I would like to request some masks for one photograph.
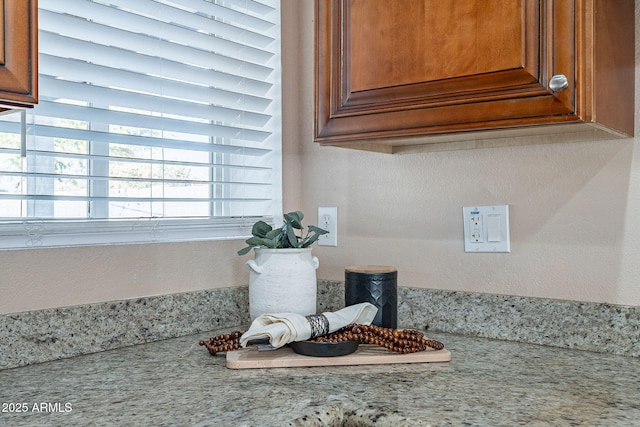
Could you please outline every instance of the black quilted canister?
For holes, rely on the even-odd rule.
[[[345,268],[345,306],[348,306],[364,302],[369,302],[379,309],[372,323],[378,326],[392,328],[397,328],[397,271],[394,267],[369,265],[367,266],[353,266]]]

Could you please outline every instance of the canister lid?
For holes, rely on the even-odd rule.
[[[345,272],[357,273],[376,274],[384,273],[388,273],[397,272],[396,268],[391,266],[373,265],[362,265],[360,266],[350,266],[346,267]]]

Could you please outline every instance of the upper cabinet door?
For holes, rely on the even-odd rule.
[[[38,75],[37,64],[37,0],[0,0],[0,24],[1,28],[0,35],[0,104],[4,106],[29,107],[37,103],[38,89],[37,79]]]
[[[398,138],[414,136],[452,135],[475,131],[530,127],[536,125],[555,123],[594,123],[596,108],[599,114],[611,114],[604,109],[613,108],[620,116],[612,117],[613,123],[599,122],[621,134],[633,135],[634,0],[555,0],[393,0],[316,0],[316,141],[327,145],[376,140],[381,145],[398,144]],[[616,82],[600,82],[595,70],[598,65]],[[596,83],[607,86],[602,99],[595,99]]]

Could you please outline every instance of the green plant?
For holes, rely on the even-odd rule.
[[[306,234],[302,225],[303,213],[299,211],[296,211],[284,214],[284,224],[279,228],[275,228],[263,221],[259,221],[254,224],[252,228],[252,237],[246,240],[248,246],[238,251],[238,255],[243,255],[249,252],[253,248],[259,247],[268,248],[305,248],[317,241],[320,236],[328,233],[328,231],[312,225],[308,226]],[[295,232],[299,229],[299,233]]]

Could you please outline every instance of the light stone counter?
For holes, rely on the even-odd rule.
[[[461,426],[637,426],[640,419],[640,358],[557,348],[441,333],[427,333],[429,337],[441,340],[452,353],[453,361],[440,363],[318,368],[295,368],[232,370],[226,368],[224,355],[210,356],[205,349],[193,344],[221,331],[200,334],[0,371],[0,425],[5,426],[273,426],[294,425]],[[5,413],[24,402],[28,412]],[[33,411],[45,402],[45,412]]]

